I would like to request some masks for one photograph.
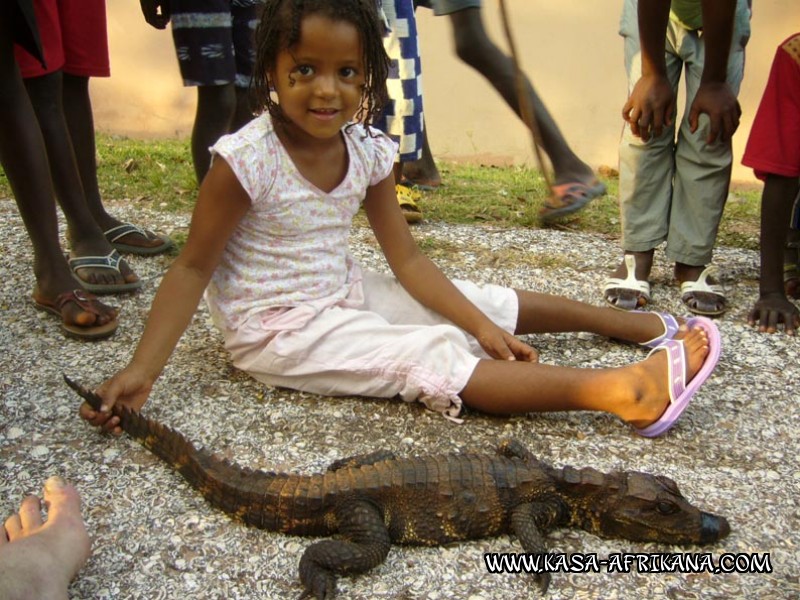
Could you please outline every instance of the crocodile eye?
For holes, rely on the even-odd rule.
[[[678,506],[671,502],[665,501],[659,501],[656,506],[659,513],[663,515],[670,515],[675,513],[679,510]]]

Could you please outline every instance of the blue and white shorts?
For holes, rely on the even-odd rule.
[[[234,83],[237,87],[248,88],[251,82],[255,58],[253,35],[258,22],[261,0],[171,0],[170,5],[173,38],[184,86],[208,86]]]
[[[382,6],[389,29],[384,36],[384,46],[391,61],[387,87],[390,100],[379,117],[373,125],[390,136],[399,146],[397,161],[404,162],[419,160],[422,152],[423,112],[420,54],[413,0],[383,0]]]

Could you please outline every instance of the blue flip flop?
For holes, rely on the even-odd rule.
[[[113,248],[120,252],[146,256],[150,256],[165,252],[173,247],[173,242],[168,236],[161,234],[157,234],[143,228],[130,223],[123,223],[104,232],[106,238]],[[139,235],[147,240],[159,240],[160,244],[153,246],[144,246],[122,243],[120,240],[131,234]]]
[[[80,283],[83,288],[87,291],[96,294],[107,294],[128,293],[137,290],[142,287],[143,283],[141,280],[129,283],[109,284],[92,283],[84,280],[78,275],[78,271],[85,268],[98,269],[104,269],[114,271],[121,276],[120,264],[123,259],[115,248],[107,256],[94,256],[68,257],[68,263],[73,273],[73,278]]]
[[[660,351],[666,351],[669,357],[668,366],[670,404],[660,418],[649,426],[641,429],[636,428],[636,433],[645,437],[656,437],[668,431],[675,423],[689,404],[694,394],[709,377],[718,363],[721,351],[721,337],[716,326],[710,319],[703,317],[695,317],[687,320],[687,326],[692,329],[699,325],[707,332],[709,347],[709,353],[700,369],[691,381],[686,382],[686,361],[684,345],[682,340],[667,339],[653,349],[650,354]]]

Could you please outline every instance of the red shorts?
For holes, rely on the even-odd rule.
[[[15,56],[23,78],[37,77],[61,70],[65,73],[77,76],[106,77],[110,75],[106,20],[105,0],[33,0],[37,23],[39,29],[47,67],[43,68],[40,62],[19,46],[15,46]]]

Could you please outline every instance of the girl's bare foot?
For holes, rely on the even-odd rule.
[[[48,519],[44,523],[41,512],[41,502],[37,496],[29,496],[23,500],[17,513],[7,519],[0,539],[0,597],[7,600],[30,599],[52,600],[68,598],[68,586],[88,558],[90,551],[90,542],[80,511],[80,500],[76,489],[59,477],[50,477],[44,485],[44,503],[47,507]]]
[[[634,342],[640,344],[652,341],[662,336],[666,333],[666,325],[663,317],[654,312],[649,312],[639,313],[631,312],[622,314],[633,318],[629,328],[630,336],[626,336],[626,341]],[[686,325],[686,319],[679,317],[674,317],[679,327],[672,339],[682,339],[688,333],[688,329]]]
[[[668,352],[659,351],[636,365],[630,374],[633,393],[632,402],[628,402],[621,406],[617,414],[636,428],[643,428],[655,422],[664,412],[669,405],[669,381]],[[701,368],[709,352],[708,335],[704,329],[697,327],[686,332],[682,339],[684,345],[686,364],[686,382],[691,381]]]
[[[664,339],[682,339],[687,333],[686,319],[656,312],[634,311],[622,311],[609,308],[603,308],[604,314],[602,320],[603,326],[597,332],[618,340],[654,347],[655,343]],[[668,335],[668,324],[674,318],[678,330]],[[672,329],[676,329],[674,324]]]

